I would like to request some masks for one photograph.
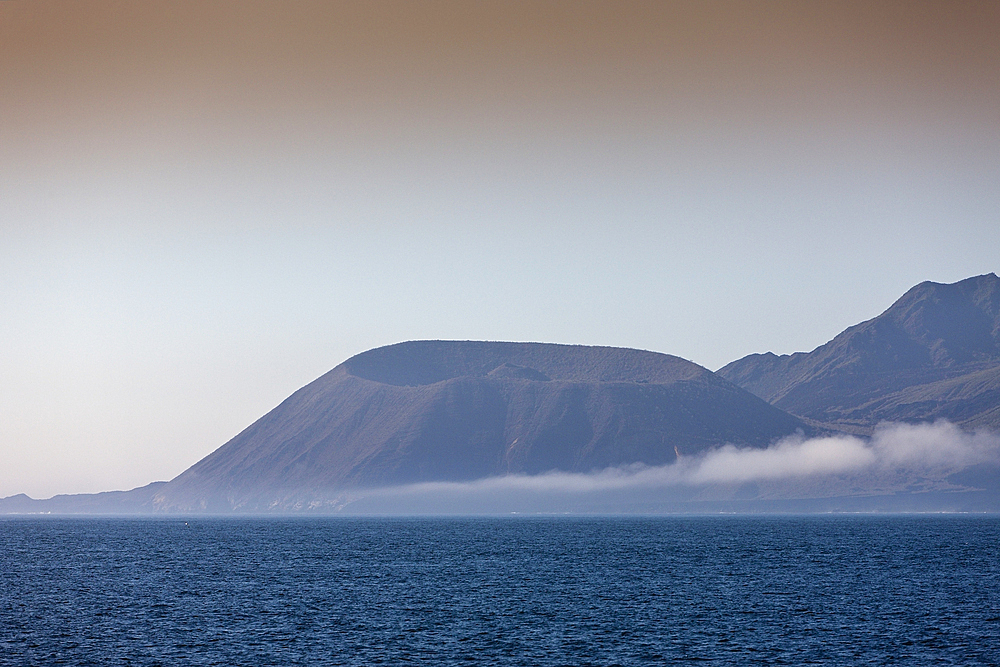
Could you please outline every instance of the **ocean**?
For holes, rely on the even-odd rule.
[[[348,518],[0,518],[0,665],[644,665],[667,664],[732,665],[1000,665],[1000,516],[807,516]]]

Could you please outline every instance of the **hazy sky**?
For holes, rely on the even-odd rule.
[[[1000,2],[548,2],[40,1],[0,1],[0,497],[22,492],[34,496],[128,488],[178,475],[303,385],[353,354],[383,344],[423,338],[515,340],[626,346],[677,354],[713,369],[751,352],[811,350],[851,324],[873,317],[920,280],[951,282],[1000,268]]]

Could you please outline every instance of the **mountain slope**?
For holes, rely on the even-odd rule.
[[[991,273],[950,284],[927,282],[916,285],[879,316],[849,328],[828,343],[808,353],[777,356],[771,353],[750,355],[733,362],[718,371],[721,376],[793,414],[828,423],[870,426],[880,421],[909,421],[947,418],[965,426],[1000,426],[1000,278]]]
[[[762,446],[805,427],[803,423],[696,364],[668,355],[629,349],[528,343],[416,341],[371,350],[350,359],[296,393],[243,432],[159,490],[154,503],[167,510],[286,508],[332,490],[432,481],[459,481],[512,473],[539,473],[551,470],[586,471],[630,463],[666,464],[685,454],[726,443]]]

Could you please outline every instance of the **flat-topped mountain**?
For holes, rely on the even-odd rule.
[[[631,349],[531,343],[452,341],[415,341],[374,349],[351,358],[296,393],[223,446],[158,490],[153,504],[165,510],[232,509],[267,509],[281,506],[314,492],[430,481],[459,481],[515,473],[539,473],[554,470],[584,472],[625,464],[662,465],[684,455],[727,443],[762,447],[805,426],[802,422],[694,363],[669,355]]]
[[[871,426],[881,421],[912,421],[945,418],[967,427],[989,426],[1000,429],[1000,278],[991,273],[948,284],[925,282],[913,287],[879,316],[851,327],[812,352],[778,356],[771,353],[750,355],[719,369],[718,374],[790,413],[825,422],[846,425]]]
[[[298,391],[237,436],[173,480],[126,491],[32,499],[22,495],[0,499],[0,513],[93,513],[346,511],[351,512],[632,511],[996,511],[1000,504],[996,438],[987,431],[965,435],[948,424],[917,427],[936,449],[914,459],[907,425],[878,430],[868,445],[836,438],[785,442],[764,457],[718,446],[765,447],[790,434],[871,433],[878,422],[950,420],[965,428],[1000,427],[1000,280],[992,273],[952,284],[920,283],[879,316],[848,329],[811,353],[750,355],[714,373],[679,357],[632,349],[529,343],[415,340],[359,353]],[[500,479],[506,475],[533,475],[555,471],[582,473],[604,470],[604,474]],[[678,467],[605,471],[610,467],[671,464],[684,457]],[[841,468],[846,450],[868,457]]]

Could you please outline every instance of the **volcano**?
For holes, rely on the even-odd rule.
[[[293,508],[344,489],[377,487],[435,481],[462,481],[515,473],[534,474],[552,471],[586,472],[628,464],[661,465],[724,443],[760,447],[799,430],[811,430],[803,422],[698,365],[675,356],[631,349],[534,343],[455,341],[412,341],[371,350],[351,358],[297,392],[223,446],[159,489],[153,501],[157,509],[172,511],[248,511]]]

